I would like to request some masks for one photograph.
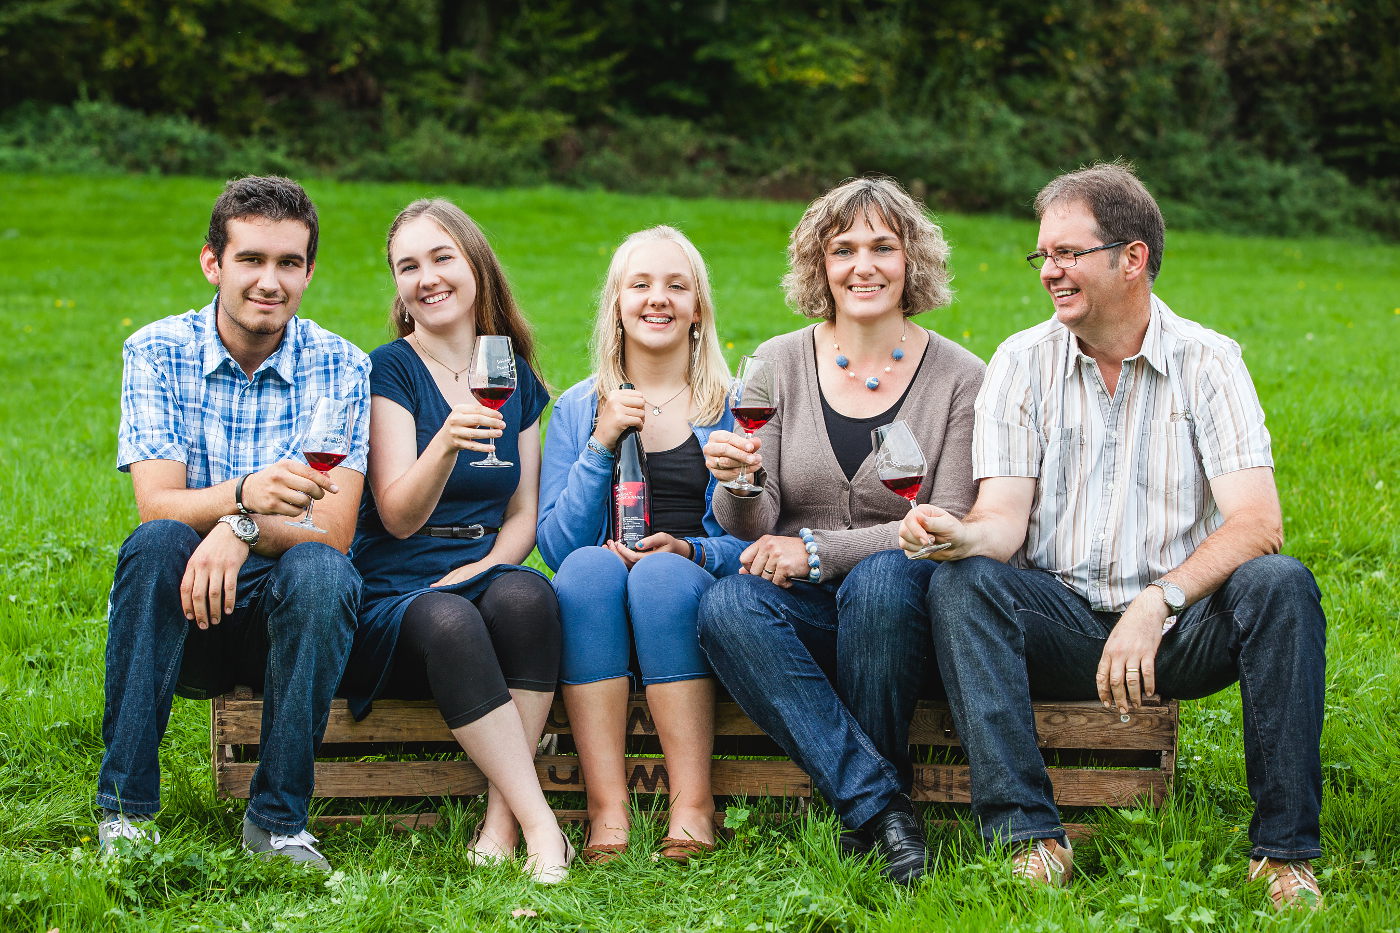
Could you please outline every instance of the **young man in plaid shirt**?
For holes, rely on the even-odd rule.
[[[103,733],[106,748],[98,780],[99,838],[103,850],[116,851],[134,840],[159,841],[149,821],[160,807],[158,750],[175,693],[205,699],[242,682],[263,688],[262,760],[252,778],[242,844],[256,854],[329,867],[306,828],[315,754],[351,643],[360,596],[360,580],[345,554],[352,539],[366,464],[369,361],[361,350],[296,314],[314,269],[318,232],[316,209],[298,184],[278,177],[249,177],[230,182],[215,204],[199,264],[217,293],[206,308],[158,320],[135,333],[125,344],[117,467],[131,474],[141,524],[121,547],[110,600]],[[322,396],[348,400],[353,424],[350,454],[323,476],[303,462],[299,440]],[[324,533],[287,524],[314,500],[324,500],[314,514]]]

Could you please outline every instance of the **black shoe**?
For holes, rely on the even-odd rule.
[[[891,880],[901,884],[911,884],[928,873],[928,852],[926,840],[919,825],[919,820],[913,813],[891,807],[863,827],[873,840],[872,851],[884,858],[885,864],[883,871]]]
[[[870,833],[863,829],[853,829],[842,827],[837,840],[839,853],[846,857],[859,858],[869,853],[874,843]]]

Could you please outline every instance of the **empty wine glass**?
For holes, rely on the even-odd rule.
[[[476,338],[469,377],[469,387],[474,397],[483,405],[498,412],[516,389],[517,378],[513,348],[509,336],[481,335]],[[493,438],[487,458],[469,463],[473,467],[500,468],[513,466],[512,462],[500,460],[496,456],[495,442]]]
[[[776,368],[769,360],[745,355],[741,360],[736,377],[732,380],[728,407],[748,438],[768,423],[776,412],[778,401],[778,382]],[[718,484],[729,489],[749,493],[759,491],[761,487],[748,483],[746,466],[741,464],[737,479]]]
[[[350,451],[352,432],[351,406],[347,400],[329,397],[318,398],[314,407],[311,421],[302,438],[300,448],[308,464],[314,469],[324,474],[345,459]],[[312,517],[314,499],[308,501],[305,515],[298,520],[285,522],[290,525],[323,534],[327,531],[314,524]]]

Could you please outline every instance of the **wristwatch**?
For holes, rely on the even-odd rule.
[[[260,536],[260,531],[256,522],[244,515],[226,515],[219,518],[218,522],[227,524],[238,538],[251,548],[258,543]]]
[[[1172,616],[1178,616],[1187,606],[1187,598],[1181,587],[1164,578],[1149,582],[1148,586],[1157,586],[1162,592],[1164,601]]]

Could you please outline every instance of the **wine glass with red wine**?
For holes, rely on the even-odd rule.
[[[513,348],[509,336],[481,335],[476,338],[469,376],[469,387],[474,397],[485,407],[498,411],[503,407],[516,388],[517,378]],[[493,439],[487,458],[469,463],[471,467],[500,468],[513,466],[512,462],[500,460],[496,456],[495,443]]]
[[[315,404],[310,424],[302,437],[301,450],[308,464],[318,472],[326,474],[349,454],[352,433],[351,406],[348,401],[330,397],[321,397]],[[308,501],[305,516],[295,521],[289,521],[285,524],[324,534],[325,530],[314,524],[312,518],[313,500]]]
[[[745,355],[741,360],[736,377],[732,380],[729,396],[729,406],[735,420],[749,437],[766,425],[776,412],[778,401],[778,382],[776,368],[769,360]],[[747,493],[759,491],[761,487],[748,483],[745,466],[741,465],[739,475],[734,480],[718,484],[729,489]]]
[[[911,510],[916,507],[916,500],[927,471],[927,463],[916,438],[906,422],[897,420],[872,430],[872,442],[875,450],[877,474],[882,484],[908,501]],[[924,557],[950,546],[946,543],[925,546],[909,556],[913,558]]]

